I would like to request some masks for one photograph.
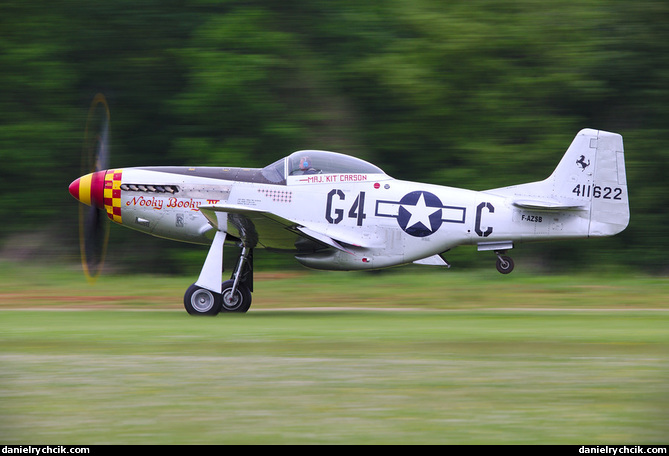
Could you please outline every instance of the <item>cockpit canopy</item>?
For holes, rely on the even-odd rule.
[[[368,174],[385,174],[381,169],[372,164],[360,159],[346,155],[333,152],[314,150],[302,150],[296,152],[273,163],[262,169],[262,175],[271,182],[276,184],[285,183],[287,176],[292,176],[306,174],[322,174],[345,173]]]

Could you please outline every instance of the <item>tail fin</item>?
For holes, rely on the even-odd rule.
[[[578,211],[589,219],[588,230],[582,234],[589,236],[610,236],[625,230],[630,218],[622,136],[618,134],[590,129],[584,129],[577,134],[559,164],[549,178],[543,181],[492,190],[489,192],[511,197],[514,206],[527,210],[548,211],[562,210]]]

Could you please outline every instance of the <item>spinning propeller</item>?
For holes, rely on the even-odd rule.
[[[98,189],[102,190],[104,174],[109,165],[110,141],[110,113],[105,97],[101,94],[97,94],[92,102],[88,113],[82,155],[82,177],[74,181],[70,186],[70,193],[82,202],[79,209],[79,234],[82,266],[85,274],[89,280],[94,280],[100,274],[104,261],[109,235],[109,228],[110,224],[107,213],[104,209]]]

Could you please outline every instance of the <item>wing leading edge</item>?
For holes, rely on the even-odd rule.
[[[335,237],[296,221],[290,220],[268,211],[259,210],[235,204],[226,204],[224,205],[208,205],[199,207],[200,211],[217,230],[226,232],[240,239],[245,243],[253,247],[259,244],[265,248],[277,250],[290,250],[299,251],[305,248],[314,250],[314,241],[317,246],[334,248],[350,254],[354,253],[346,246],[359,247],[370,247],[359,244],[358,240],[339,235]],[[221,227],[216,213],[227,213],[227,226]],[[305,241],[311,241],[311,248],[308,247]]]

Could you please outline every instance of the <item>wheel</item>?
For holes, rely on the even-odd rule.
[[[184,305],[186,310],[190,315],[203,316],[215,316],[220,312],[222,299],[220,295],[209,290],[197,286],[194,284],[189,287],[184,296]]]
[[[247,312],[251,304],[251,293],[249,289],[246,285],[239,283],[233,297],[232,290],[234,280],[227,280],[222,285],[222,298],[221,300],[222,304],[221,311],[226,312],[238,312],[242,313]]]
[[[514,268],[514,262],[510,257],[501,255],[497,258],[496,267],[499,272],[503,274],[507,274],[511,272]]]

